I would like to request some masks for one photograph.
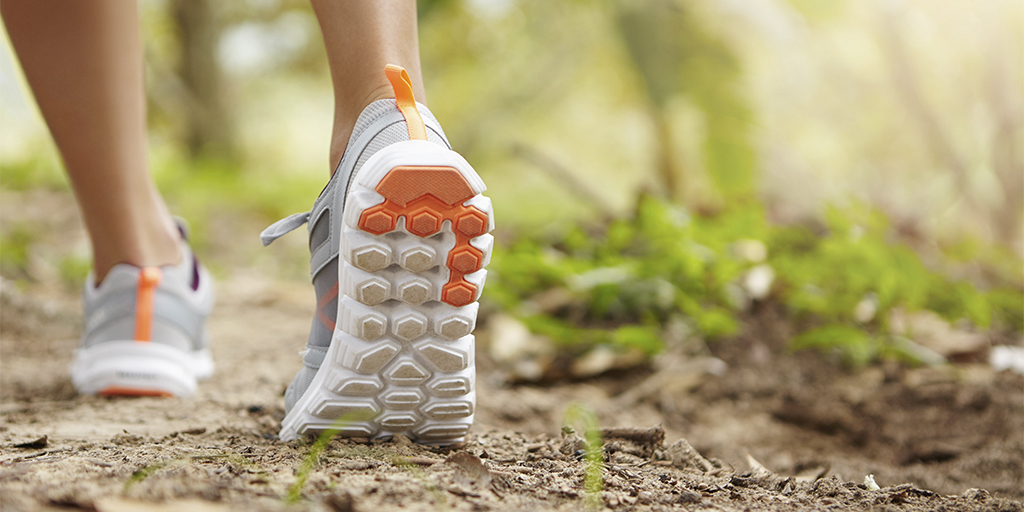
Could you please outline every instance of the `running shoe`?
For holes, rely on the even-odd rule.
[[[400,433],[424,444],[449,444],[462,440],[472,425],[475,406],[474,326],[493,241],[492,208],[481,179],[464,158],[451,149],[440,126],[424,105],[415,102],[408,74],[400,67],[390,65],[384,70],[394,89],[395,99],[379,100],[367,106],[358,118],[340,165],[310,211],[280,220],[261,234],[264,245],[308,222],[312,279],[318,303],[301,368],[285,394],[286,414],[279,437],[285,440],[333,428],[346,437],[381,438]]]
[[[192,395],[198,382],[212,375],[214,366],[207,344],[205,322],[214,302],[213,283],[207,271],[198,263],[184,239],[181,244],[183,255],[182,264],[142,268],[124,263],[114,266],[98,286],[92,273],[88,276],[83,293],[84,326],[80,346],[75,352],[70,370],[75,388],[82,394],[182,397]]]

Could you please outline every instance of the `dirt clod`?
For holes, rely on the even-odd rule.
[[[702,456],[684,439],[680,439],[671,445],[666,452],[666,456],[671,460],[673,467],[686,471],[693,471],[701,473],[708,473],[714,470],[715,466],[709,461]]]
[[[31,441],[15,444],[13,446],[14,448],[31,449],[39,449],[44,448],[48,445],[48,441],[47,436],[44,435],[40,437]]]

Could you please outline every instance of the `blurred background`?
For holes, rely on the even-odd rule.
[[[483,314],[517,336],[509,360],[530,359],[512,372],[527,381],[564,373],[553,361],[601,350],[613,354],[573,373],[583,375],[637,362],[692,334],[711,340],[735,334],[760,304],[783,307],[797,347],[817,347],[856,365],[890,357],[930,363],[958,357],[986,357],[991,344],[1020,344],[1024,311],[1024,3],[1018,1],[920,0],[782,0],[685,2],[674,0],[436,0],[419,2],[420,44],[429,105],[455,146],[483,175],[496,208],[498,245],[485,294]],[[328,149],[333,105],[324,51],[315,16],[304,0],[141,0],[145,40],[152,169],[173,210],[191,222],[198,253],[222,277],[245,268],[293,281],[308,277],[306,239],[295,234],[267,250],[256,241],[260,229],[282,216],[308,209],[328,177]],[[11,282],[78,289],[88,269],[88,245],[73,211],[60,162],[4,36],[0,65],[0,199],[0,274]],[[973,344],[944,349],[907,333],[924,324],[971,338]]]

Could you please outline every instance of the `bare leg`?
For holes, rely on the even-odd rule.
[[[0,6],[7,30],[38,104],[63,158],[92,242],[95,272],[98,280],[103,278],[113,265],[123,262],[144,266],[175,264],[181,260],[177,231],[148,171],[142,51],[136,2],[120,0],[67,1],[63,0],[2,0]]]
[[[365,107],[376,100],[395,97],[383,71],[388,63],[404,67],[411,77],[418,101],[425,104],[423,83],[418,50],[416,5],[414,0],[389,1],[369,0],[311,0],[323,34],[334,88],[335,106],[334,125],[330,152],[331,172],[337,168],[357,118]]]

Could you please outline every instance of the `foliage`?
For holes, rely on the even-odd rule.
[[[72,254],[61,258],[58,262],[57,267],[62,281],[69,290],[80,290],[86,281],[89,272],[92,268],[92,263],[91,258],[81,256],[81,255]]]
[[[860,207],[846,210],[830,209],[827,215],[828,230],[820,236],[798,227],[778,228],[772,241],[770,261],[787,287],[781,297],[795,315],[811,315],[824,322],[851,325],[859,322],[853,315],[860,301],[871,300],[877,312],[860,323],[871,323],[883,329],[887,328],[888,312],[896,307],[914,310],[929,309],[952,321],[962,318],[981,328],[991,327],[995,315],[1001,324],[1017,331],[1021,331],[1020,316],[1009,311],[1021,295],[1020,291],[1005,287],[986,292],[967,282],[955,281],[926,267],[914,250],[894,237],[884,216],[876,210]]]
[[[0,181],[5,189],[16,190],[28,190],[36,188],[41,188],[58,190],[67,188],[67,182],[56,160],[51,158],[42,150],[29,152],[29,157],[21,160],[5,159],[0,164]]]
[[[638,348],[649,354],[661,350],[660,327],[673,318],[686,316],[700,333],[712,338],[731,334],[737,331],[736,303],[731,290],[738,277],[753,264],[728,249],[739,233],[764,232],[763,219],[751,210],[744,210],[726,218],[696,220],[677,207],[651,197],[640,200],[635,218],[614,220],[602,233],[590,233],[576,227],[551,246],[526,240],[513,244],[509,249],[496,251],[491,265],[496,274],[488,288],[488,297],[510,311],[518,311],[532,330],[564,345],[604,344]],[[563,290],[572,297],[572,304],[550,315],[533,313],[525,302],[553,289]]]
[[[606,344],[639,348],[648,354],[660,350],[659,329],[674,317],[687,316],[701,334],[713,338],[736,333],[735,301],[730,294],[730,285],[752,264],[727,249],[736,230],[757,231],[763,228],[757,224],[759,217],[741,213],[727,219],[695,221],[678,207],[648,197],[640,201],[636,217],[612,221],[600,234],[574,228],[560,241],[550,246],[529,241],[514,244],[507,250],[497,250],[492,264],[497,274],[487,287],[487,296],[509,310],[521,312],[525,323],[532,330],[564,345]],[[531,312],[523,302],[554,289],[563,290],[572,297],[572,303],[551,315]]]
[[[31,226],[21,225],[14,226],[0,238],[0,266],[5,274],[22,276],[27,274],[29,262],[29,251],[37,236]]]
[[[898,239],[881,212],[866,207],[830,208],[824,232],[805,226],[776,226],[768,223],[759,207],[739,207],[711,217],[695,217],[678,207],[648,196],[641,198],[633,218],[612,220],[603,230],[575,228],[551,243],[523,239],[495,252],[487,297],[520,316],[529,328],[566,348],[602,345],[638,348],[651,355],[662,348],[662,327],[675,318],[683,318],[695,332],[711,340],[736,333],[741,314],[752,299],[778,301],[785,305],[796,325],[807,329],[793,340],[792,348],[837,351],[851,365],[862,365],[880,358],[919,359],[903,340],[890,334],[889,312],[896,308],[933,311],[952,321],[964,319],[979,328],[997,327],[1021,333],[1024,296],[1019,285],[1003,279],[1002,285],[985,290],[969,282],[955,280],[926,266],[913,249]],[[740,249],[751,243],[763,243],[768,255],[766,261],[777,276],[769,294],[759,296],[744,280],[761,262],[761,257]],[[569,298],[555,308],[544,306],[552,293],[565,293]]]

